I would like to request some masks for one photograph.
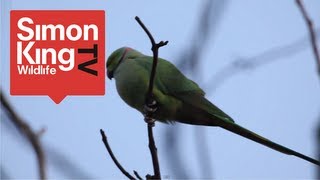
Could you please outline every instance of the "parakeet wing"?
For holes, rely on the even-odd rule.
[[[231,117],[230,117],[204,97],[205,93],[195,82],[191,80],[186,77],[170,62],[160,58],[159,57],[156,77],[156,87],[160,90],[165,94],[175,97],[180,100],[190,105],[194,106],[194,108],[199,108],[213,115],[222,120],[225,120],[229,122],[234,122]],[[143,57],[138,60],[141,66],[142,66],[150,71],[152,66],[152,57]]]

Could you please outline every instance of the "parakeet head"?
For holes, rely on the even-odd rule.
[[[141,53],[131,48],[127,47],[123,47],[114,51],[109,57],[106,64],[107,71],[107,75],[109,79],[112,79],[114,75],[114,73],[119,66],[125,59],[129,59],[130,58],[134,59],[134,58],[142,55]]]
[[[113,74],[115,70],[119,65],[123,59],[126,53],[128,48],[126,47],[122,47],[113,52],[109,57],[106,64],[107,71],[107,75],[110,80],[113,78]]]

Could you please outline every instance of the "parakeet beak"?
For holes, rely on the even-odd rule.
[[[111,80],[113,77],[113,71],[108,71],[107,73],[107,77]]]

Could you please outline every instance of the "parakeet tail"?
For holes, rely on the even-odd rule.
[[[225,122],[219,126],[234,133],[244,137],[261,144],[266,146],[275,150],[286,154],[295,156],[312,163],[317,165],[320,166],[320,162],[319,161],[307,156],[288,148],[281,145],[273,142],[257,134],[238,125],[234,123]]]

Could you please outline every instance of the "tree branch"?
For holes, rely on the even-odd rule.
[[[306,10],[301,0],[296,0],[296,2],[298,6],[307,25],[309,31],[310,39],[311,43],[317,66],[317,72],[320,80],[320,60],[319,49],[317,45],[317,39],[316,32],[314,28],[313,23]],[[318,130],[317,137],[318,149],[320,146],[320,123],[318,126],[317,132]],[[320,177],[320,168],[318,168],[318,177]],[[319,153],[319,157],[320,159],[320,155]]]
[[[250,70],[254,70],[267,64],[286,59],[285,57],[292,56],[306,49],[308,41],[308,37],[304,36],[292,42],[284,45],[278,46],[273,47],[269,49],[255,55],[248,57],[242,57],[236,58],[228,64],[215,73],[205,84],[204,89],[209,92],[213,93],[227,81],[227,80],[236,75]],[[316,29],[316,33],[320,35],[320,29]]]
[[[20,132],[27,138],[32,146],[37,158],[39,175],[39,178],[43,180],[46,179],[45,157],[44,152],[42,146],[40,142],[38,133],[35,133],[32,129],[25,121],[20,118],[9,103],[4,96],[2,92],[2,90],[0,90],[1,102],[2,105],[8,114],[9,118]]]
[[[113,161],[121,172],[129,179],[135,180],[135,178],[126,171],[118,161],[114,155],[110,146],[107,140],[107,138],[103,130],[101,129],[100,128],[101,137],[102,135],[102,140],[107,150]],[[136,175],[136,173],[138,172],[134,171]]]
[[[146,27],[142,22],[138,16],[135,17],[136,20],[146,33],[148,36],[150,40],[152,45],[151,49],[153,53],[153,59],[152,70],[150,76],[149,82],[149,86],[146,97],[146,103],[147,105],[152,103],[153,94],[152,93],[154,82],[156,71],[157,64],[158,60],[158,51],[160,47],[167,45],[168,41],[163,42],[163,41],[158,42],[160,43],[155,43],[155,41],[153,37],[149,31]],[[148,114],[146,115],[150,117],[150,114]]]
[[[157,153],[157,148],[155,144],[155,142],[153,136],[153,127],[155,127],[149,124],[151,123],[148,123],[148,134],[149,144],[149,148],[152,158],[154,173],[154,175],[152,176],[148,174],[146,177],[148,179],[161,179],[161,176],[159,163]]]
[[[317,45],[316,37],[316,33],[314,27],[313,28],[313,23],[310,18],[301,0],[296,0],[296,2],[300,10],[305,21],[306,21],[310,36],[310,39],[312,47],[316,62],[317,66],[318,74],[320,77],[320,58],[319,49]]]
[[[78,178],[87,179],[93,179],[89,172],[87,172],[79,167],[77,163],[70,160],[68,156],[63,153],[49,144],[42,142],[42,146],[46,156],[46,160],[47,164],[53,165],[51,166],[60,173],[66,176],[66,179]],[[13,136],[14,140],[18,142],[18,143],[22,143],[23,146],[28,145],[29,145],[29,141],[25,139],[25,138],[19,131],[15,126],[7,115],[6,114],[3,118],[1,114],[0,128],[1,127],[3,127],[9,133]],[[6,179],[11,179],[9,178],[3,178]]]
[[[137,171],[133,171],[136,177],[140,180],[142,180],[141,176],[139,175]]]
[[[155,41],[153,37],[149,31],[146,27],[142,22],[138,16],[135,17],[136,20],[146,33],[151,41],[152,47],[151,49],[153,53],[153,59],[152,70],[150,76],[149,83],[149,87],[146,96],[146,100],[145,102],[147,107],[154,105],[154,101],[152,92],[153,90],[154,81],[155,77],[157,64],[158,60],[158,51],[160,47],[167,45],[168,41],[163,42],[163,41],[158,42],[160,43],[155,43]],[[148,124],[148,128],[149,148],[151,153],[154,171],[154,175],[153,176],[147,175],[147,179],[161,179],[161,176],[159,163],[157,154],[157,150],[154,139],[153,135],[154,119],[152,118],[153,112],[151,111],[147,111],[145,116],[145,120]]]

